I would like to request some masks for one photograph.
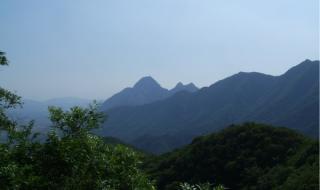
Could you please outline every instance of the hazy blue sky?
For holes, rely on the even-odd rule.
[[[27,0],[0,0],[0,50],[7,52],[11,65],[0,69],[0,85],[13,90],[25,98],[42,99],[70,96],[94,99],[104,99],[127,86],[132,86],[141,76],[152,75],[163,87],[172,88],[179,80],[184,83],[193,82],[200,87],[207,86],[225,77],[240,71],[256,71],[276,75],[283,73],[289,68],[307,59],[318,59],[319,55],[319,9],[318,0],[215,0]]]

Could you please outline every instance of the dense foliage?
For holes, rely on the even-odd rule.
[[[283,190],[306,189],[310,190],[317,189],[319,185],[318,180],[319,175],[318,170],[318,142],[309,139],[293,131],[283,128],[277,128],[251,123],[247,123],[241,126],[232,126],[218,133],[194,139],[192,143],[186,147],[158,157],[154,157],[147,161],[146,168],[156,181],[159,188],[168,190],[177,188],[181,182],[187,182],[196,184],[208,182],[212,183],[221,184],[232,189],[279,189]]]
[[[81,189],[136,190],[147,190],[154,189],[151,183],[146,177],[138,168],[140,162],[137,153],[129,148],[121,145],[108,145],[100,138],[90,133],[91,129],[97,129],[105,117],[98,112],[95,105],[85,109],[78,107],[71,108],[70,111],[64,111],[60,108],[52,107],[49,108],[50,116],[52,123],[52,129],[44,143],[37,140],[37,134],[32,133],[33,122],[25,126],[20,126],[15,122],[8,118],[5,113],[6,109],[20,105],[20,97],[4,89],[0,88],[0,124],[1,134],[4,140],[0,145],[0,185],[1,189],[9,190],[30,189],[63,189],[68,190]],[[0,53],[1,64],[6,66],[7,62],[3,62],[4,53]]]
[[[181,190],[224,190],[225,188],[221,185],[215,187],[211,187],[213,186],[209,183],[207,183],[192,185],[187,183],[184,183],[180,184],[180,186]]]

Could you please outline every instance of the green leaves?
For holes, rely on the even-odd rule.
[[[16,122],[9,119],[4,110],[21,105],[20,97],[0,87],[0,132],[4,130],[5,138],[5,142],[0,143],[0,185],[1,189],[10,190],[31,190],[44,189],[53,190],[57,189],[68,190],[104,189],[109,190],[154,190],[152,183],[147,178],[138,168],[140,162],[136,153],[132,150],[123,146],[114,146],[108,145],[100,138],[90,133],[90,130],[98,128],[105,119],[104,115],[98,111],[95,101],[89,108],[74,107],[67,111],[57,107],[49,107],[50,118],[52,122],[52,131],[48,133],[46,141],[43,143],[38,142],[36,134],[32,132],[33,125],[33,121],[24,126],[19,126]],[[0,65],[7,65],[8,63],[4,53],[0,51]]]
[[[6,116],[5,111],[6,109],[13,108],[17,106],[21,106],[21,98],[13,93],[7,90],[0,87],[0,133],[1,135],[1,131],[5,130],[10,133],[10,131],[13,131],[15,127],[15,122],[10,119]],[[5,53],[0,51],[0,65],[8,65],[8,62],[5,56]]]
[[[3,109],[13,108],[17,106],[21,105],[21,97],[20,97],[9,91],[0,87],[0,108]]]
[[[8,61],[5,55],[5,53],[0,51],[0,65],[8,65]]]
[[[219,186],[214,187],[209,183],[205,183],[201,184],[191,185],[187,183],[181,183],[180,186],[181,189],[179,190],[222,190],[226,189],[221,185],[217,185]]]
[[[10,133],[7,144],[0,144],[0,185],[5,189],[64,189],[68,190],[79,189],[93,189],[136,190],[150,190],[154,189],[153,185],[147,178],[138,168],[140,162],[137,153],[127,147],[120,145],[107,145],[100,137],[90,134],[90,130],[97,128],[103,119],[103,115],[97,112],[97,108],[92,106],[88,108],[73,107],[68,111],[53,107],[50,108],[50,117],[53,123],[53,131],[48,134],[48,138],[45,143],[36,142],[31,130],[33,125],[32,121],[28,126],[21,127],[18,131],[16,126]],[[62,131],[62,136],[59,131]]]
[[[31,131],[33,124],[19,127],[19,131],[15,125],[9,133],[8,144],[0,144],[0,186],[6,189],[63,189],[70,190],[77,189],[81,190],[90,189],[139,190],[150,190],[154,189],[153,185],[147,178],[138,168],[140,162],[137,153],[127,147],[120,145],[115,146],[105,144],[102,138],[90,134],[90,130],[98,128],[104,118],[102,114],[98,112],[96,106],[91,106],[88,108],[72,107],[69,111],[63,111],[61,108],[51,107],[49,109],[53,129],[49,134],[45,143],[40,143],[35,140],[36,136]]]
[[[144,189],[148,190],[154,188],[150,182],[138,168],[139,162],[138,155],[132,150],[126,147],[118,145],[116,146],[106,145],[102,139],[90,133],[90,130],[98,128],[100,123],[104,120],[104,116],[98,112],[96,106],[93,105],[88,108],[73,107],[68,111],[64,111],[60,108],[54,107],[49,107],[50,118],[53,124],[53,131],[49,134],[47,142],[44,145],[42,153],[45,157],[39,157],[40,168],[40,176],[44,176],[44,181],[50,182],[49,187],[53,188],[58,187],[63,187],[66,189],[113,189],[117,190]]]
[[[105,120],[105,116],[101,113],[97,112],[97,105],[95,104],[93,105],[92,105],[88,108],[74,107],[69,110],[71,111],[64,111],[60,108],[56,107],[49,107],[50,119],[51,120],[53,125],[52,127],[61,130],[65,136],[72,135],[70,136],[78,135],[89,132],[90,130],[98,128],[101,123]]]

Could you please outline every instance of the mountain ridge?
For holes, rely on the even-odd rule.
[[[107,134],[140,146],[143,150],[147,145],[150,152],[156,149],[158,154],[180,146],[189,143],[192,137],[219,130],[228,125],[234,123],[241,123],[247,121],[252,121],[270,124],[277,126],[283,126],[295,129],[310,136],[317,136],[319,119],[316,116],[319,112],[316,106],[320,104],[318,98],[319,92],[319,61],[305,61],[281,75],[273,76],[255,72],[247,73],[239,73],[225,79],[219,81],[208,87],[201,89],[194,93],[181,92],[165,99],[148,104],[132,107],[115,108],[108,111],[109,119],[104,125],[99,134],[103,135]],[[156,137],[160,144],[164,144],[164,148],[157,147],[155,142],[151,142],[156,146],[150,148],[148,142],[137,143],[137,139],[147,135]],[[165,144],[167,139],[161,139],[160,136],[175,136],[177,139],[177,143]],[[300,75],[291,73],[303,73]]]
[[[199,89],[192,83],[184,86],[181,82],[176,85],[173,89],[169,90],[165,88],[161,87],[161,85],[154,79],[150,75],[142,78],[135,83],[133,87],[128,87],[117,93],[105,101],[101,106],[101,110],[105,111],[117,107],[131,106],[135,106],[147,104],[160,100],[167,98],[171,96],[180,91],[187,91],[194,92]]]

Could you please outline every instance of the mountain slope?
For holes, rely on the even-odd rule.
[[[148,104],[160,100],[167,98],[172,95],[180,91],[185,91],[194,92],[199,89],[192,83],[185,85],[181,84],[183,83],[178,83],[176,87],[171,90],[166,89],[161,87],[158,82],[153,79],[152,77],[148,76],[149,77],[144,77],[137,82],[132,88],[126,88],[105,101],[102,106],[100,110],[109,110],[112,108],[124,106],[134,106]]]
[[[148,160],[145,168],[153,178],[157,181],[158,189],[165,189],[166,190],[177,189],[179,182],[200,183],[204,183],[208,182],[217,184],[221,184],[231,189],[286,189],[290,190],[299,189],[318,189],[319,184],[318,157],[319,151],[318,146],[318,142],[309,139],[291,130],[283,128],[278,128],[251,123],[247,123],[241,126],[231,126],[217,133],[195,138],[191,144],[183,148]]]
[[[161,153],[183,145],[189,143],[193,137],[215,131],[233,123],[241,123],[247,121],[254,121],[292,128],[314,137],[318,135],[319,113],[318,107],[319,105],[319,61],[313,61],[307,60],[280,76],[272,76],[259,73],[239,73],[216,83],[207,88],[203,88],[194,93],[183,92],[179,92],[168,98],[145,105],[132,107],[121,107],[112,109],[106,112],[110,117],[99,132],[100,135],[113,136],[130,143],[142,149],[156,153]]]
[[[265,95],[261,105],[257,106],[253,116],[247,116],[255,120],[262,122],[284,126],[289,126],[294,129],[301,131],[312,136],[318,136],[319,116],[319,62],[312,62],[306,59],[306,61],[291,69],[277,79],[277,81],[269,91],[267,95]],[[257,110],[262,107],[263,109]]]

